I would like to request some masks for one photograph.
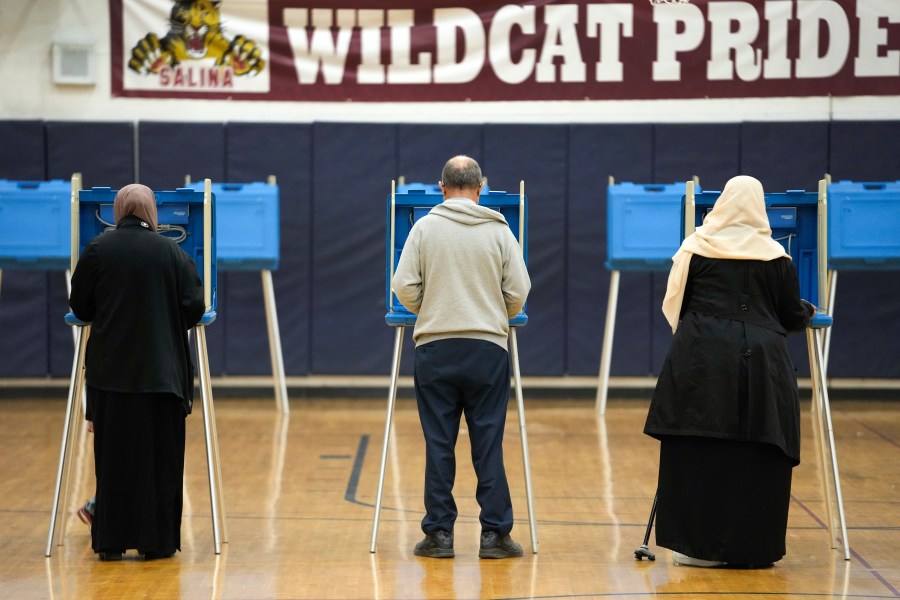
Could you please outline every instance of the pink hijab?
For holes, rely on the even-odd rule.
[[[733,259],[769,261],[784,256],[790,257],[781,245],[771,238],[771,230],[766,212],[763,187],[757,179],[749,176],[738,176],[729,180],[703,224],[684,240],[673,258],[673,265],[669,275],[666,294],[663,303],[662,310],[674,333],[677,329],[691,258],[694,254],[714,259]]]
[[[128,216],[135,216],[147,224],[151,230],[157,231],[157,207],[155,197],[151,189],[141,184],[129,184],[119,190],[114,201],[114,217],[117,224],[124,218]]]

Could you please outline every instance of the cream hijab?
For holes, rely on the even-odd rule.
[[[674,333],[678,325],[689,268],[690,260],[693,254],[716,259],[732,259],[769,261],[784,256],[790,257],[779,243],[772,239],[771,230],[765,208],[763,185],[756,179],[749,176],[737,176],[728,181],[724,189],[705,219],[703,224],[684,240],[673,258],[673,265],[670,272],[662,310]]]
[[[134,216],[139,218],[148,225],[151,230],[156,231],[158,215],[155,196],[152,190],[146,186],[139,184],[129,184],[119,190],[114,201],[114,217],[117,224],[125,217]]]

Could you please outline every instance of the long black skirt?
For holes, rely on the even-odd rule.
[[[135,549],[142,553],[148,552],[166,554],[180,550],[180,533],[182,513],[185,436],[185,415],[181,401],[176,395],[155,393],[139,394],[109,392],[88,387],[88,401],[94,426],[95,471],[97,484],[95,514],[92,525],[92,546],[95,552]]]
[[[656,531],[656,541],[658,545],[695,558],[725,562],[735,566],[763,566],[776,562],[784,556],[793,462],[774,445],[686,436],[666,436],[661,444]]]

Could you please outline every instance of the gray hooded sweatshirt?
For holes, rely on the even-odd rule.
[[[434,208],[414,224],[404,246],[397,269],[392,279],[392,288],[400,302],[409,310],[418,315],[413,336],[417,346],[433,341],[451,338],[485,339],[507,349],[508,319],[518,313],[525,303],[530,287],[530,281],[520,247],[502,214],[463,198],[450,198]]]

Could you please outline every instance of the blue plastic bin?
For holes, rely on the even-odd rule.
[[[62,180],[40,181],[22,181],[0,180],[0,269],[66,269],[70,267],[71,245],[71,183]]]
[[[609,185],[607,189],[607,260],[605,265],[609,270],[632,271],[668,271],[671,266],[671,259],[679,247],[681,241],[677,227],[682,220],[682,199],[685,194],[685,183],[663,184],[638,184],[623,182]]]
[[[260,182],[246,183],[212,183],[212,191],[216,198],[217,223],[216,227],[217,261],[219,269],[232,271],[239,270],[248,271],[277,270],[280,258],[280,240],[279,189],[277,185]],[[189,187],[198,191],[203,191],[203,181],[192,183]]]
[[[861,183],[849,181],[840,181],[828,185],[828,237],[829,267],[836,269],[900,269],[900,181],[879,183]]]

